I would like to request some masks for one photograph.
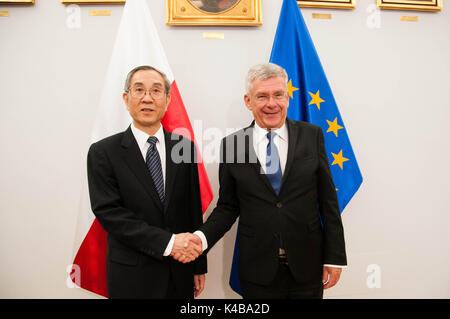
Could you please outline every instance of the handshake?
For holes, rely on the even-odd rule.
[[[181,234],[176,234],[172,250],[170,254],[174,259],[180,262],[184,263],[188,263],[196,259],[202,254],[203,250],[202,246],[202,242],[199,236],[194,234],[188,233],[179,233]]]

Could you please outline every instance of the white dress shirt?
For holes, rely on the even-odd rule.
[[[267,152],[267,148],[269,141],[267,137],[268,131],[258,126],[255,121],[253,132],[253,146],[259,161],[264,174],[266,173]],[[282,174],[284,174],[285,169],[287,160],[288,142],[288,133],[287,128],[285,123],[283,126],[277,129],[273,129],[272,132],[277,134],[273,137],[273,141],[278,150],[279,155]]]
[[[153,135],[157,138],[156,147],[160,157],[163,177],[164,188],[165,190],[166,170],[166,155],[165,142],[165,138],[162,125],[161,125],[158,131]],[[133,122],[131,129],[140,150],[142,154],[144,161],[146,161],[146,156],[148,149],[150,145],[147,139],[151,136],[146,133],[135,127]]]
[[[153,135],[158,139],[155,145],[160,156],[161,164],[163,179],[164,191],[165,189],[166,175],[166,159],[165,138],[163,129],[162,124],[157,132]],[[146,133],[135,127],[134,122],[131,126],[132,132],[135,138],[144,160],[145,163],[146,159],[146,155],[150,145],[148,141],[150,135]],[[172,236],[162,256],[169,256],[172,250],[175,237],[173,233]]]

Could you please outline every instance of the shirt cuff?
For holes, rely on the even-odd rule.
[[[201,231],[195,231],[194,234],[199,236],[202,242],[202,250],[205,251],[208,247],[207,241],[205,236],[203,232]]]
[[[175,236],[173,233],[172,236],[163,254],[163,256],[169,256],[172,251],[173,246],[175,238]]]
[[[336,268],[340,268],[345,269],[347,268],[347,265],[338,265],[324,264],[324,266]]]

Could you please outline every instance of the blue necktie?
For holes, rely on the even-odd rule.
[[[282,179],[282,174],[279,155],[278,150],[273,140],[276,135],[277,134],[272,132],[267,133],[267,137],[269,141],[267,146],[266,169],[266,175],[270,182],[277,196],[279,195],[281,187]],[[280,248],[284,248],[282,236],[280,232]]]
[[[147,151],[146,158],[146,163],[151,175],[156,189],[158,193],[160,199],[163,204],[165,199],[164,190],[164,182],[163,177],[160,157],[158,151],[156,147],[156,142],[159,140],[155,136],[151,136],[147,139],[150,145]]]
[[[275,192],[278,196],[281,188],[282,178],[282,173],[280,164],[280,160],[278,150],[276,146],[273,141],[274,137],[275,137],[276,133],[270,132],[266,134],[269,141],[267,146],[266,169],[266,174]]]

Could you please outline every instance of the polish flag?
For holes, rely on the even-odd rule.
[[[162,121],[164,128],[169,131],[173,131],[190,139],[194,139],[193,130],[179,91],[160,40],[149,9],[145,0],[130,0],[125,4],[114,48],[106,76],[96,120],[92,134],[91,143],[106,137],[125,130],[133,120],[126,110],[122,97],[126,77],[129,71],[140,65],[150,65],[165,73],[171,83],[171,102]],[[83,187],[75,243],[76,252],[69,278],[78,286],[102,296],[107,297],[106,272],[106,233],[96,219],[91,209],[87,184],[85,179]],[[204,214],[212,199],[213,195],[203,163],[198,152],[198,166],[202,208]]]

